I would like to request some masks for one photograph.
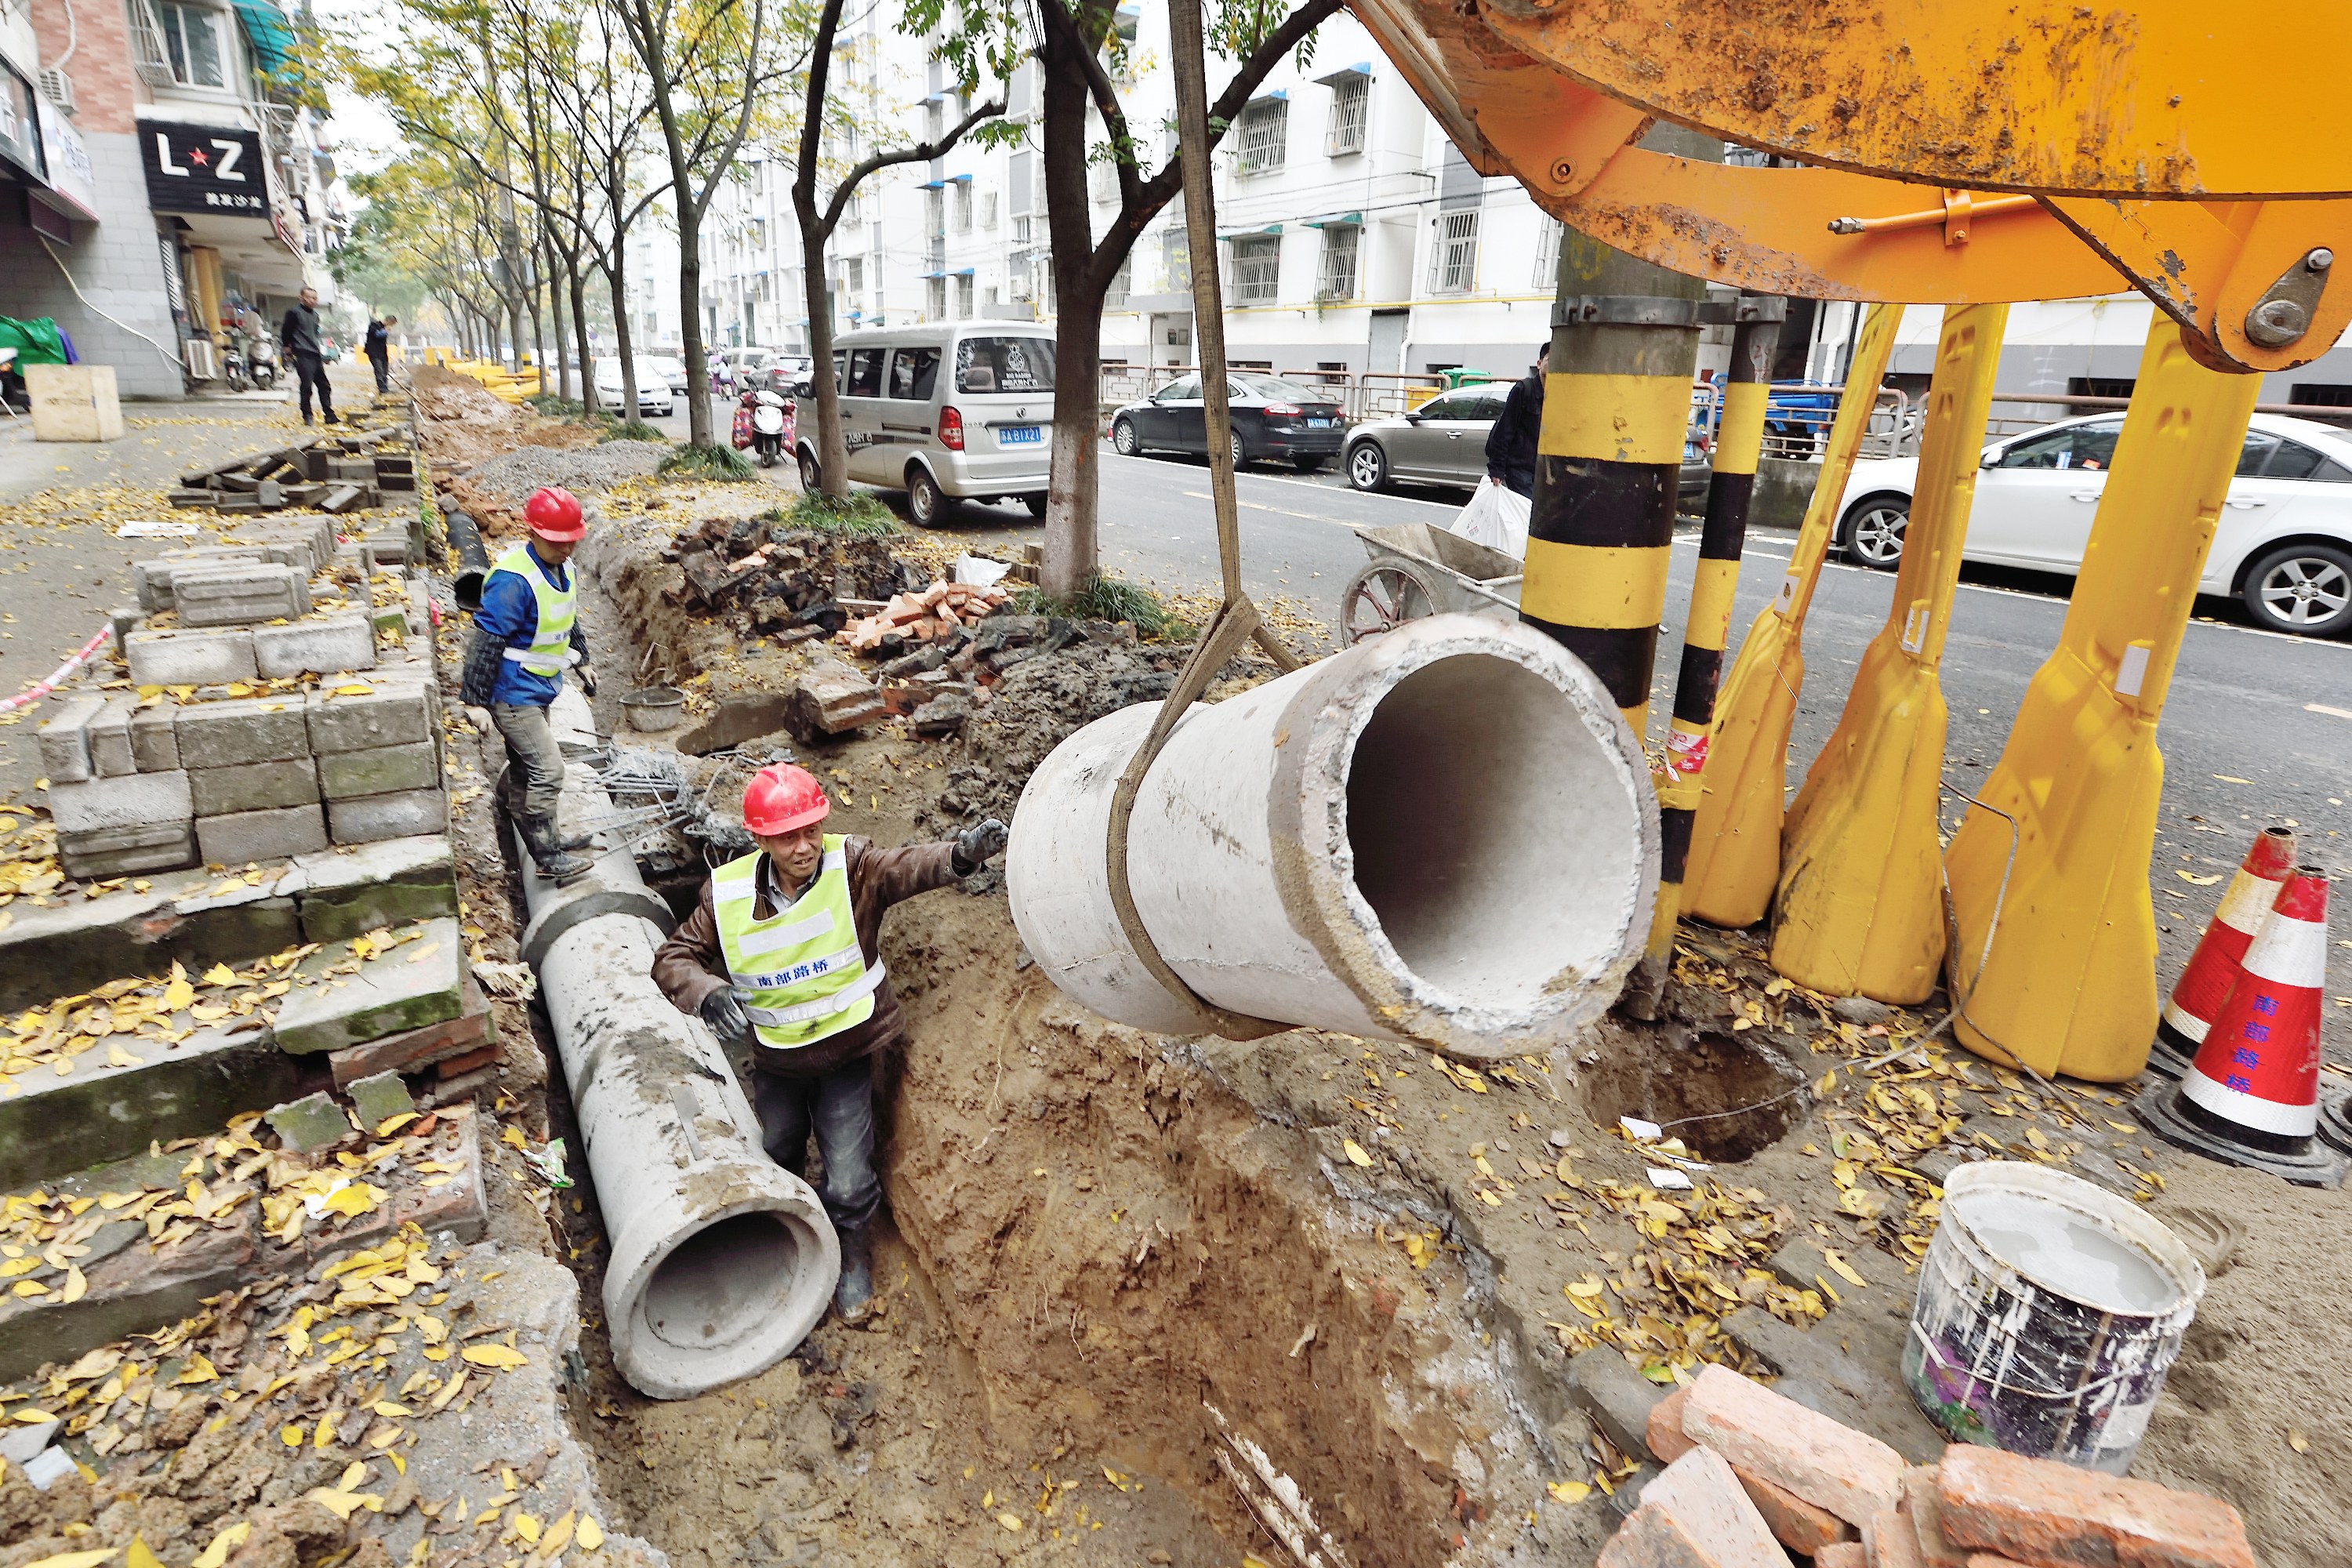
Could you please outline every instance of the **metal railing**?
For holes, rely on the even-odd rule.
[[[1844,385],[1784,381],[1771,384],[1760,455],[1766,458],[1811,462],[1820,458]],[[1857,454],[1865,459],[1915,455],[1925,408],[1899,388],[1882,385]],[[1706,437],[1709,448],[1721,422],[1724,383],[1708,381],[1694,387],[1691,425]]]

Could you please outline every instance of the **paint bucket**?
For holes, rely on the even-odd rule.
[[[685,718],[685,692],[674,687],[654,687],[629,692],[619,700],[632,727],[641,732],[661,732],[676,728]]]
[[[1996,1161],[1964,1166],[1946,1181],[1939,1224],[1924,1260],[1902,1369],[1917,1405],[1951,1438],[2121,1476],[2127,1471],[2204,1287],[2204,1272],[2188,1247],[2167,1227],[2132,1205],[2083,1179],[2035,1164]]]

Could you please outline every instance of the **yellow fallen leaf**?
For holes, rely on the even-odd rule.
[[[353,683],[336,687],[331,689],[331,694],[349,696],[369,695],[373,693],[373,688],[367,684]]]
[[[236,983],[237,976],[226,963],[216,963],[202,976],[203,984],[214,986],[226,986]]]
[[[120,1549],[106,1549],[55,1554],[26,1564],[25,1568],[92,1568],[116,1556]]]
[[[1867,1287],[1867,1280],[1856,1271],[1836,1249],[1823,1247],[1822,1256],[1832,1270],[1850,1284],[1858,1287]]]
[[[188,979],[184,965],[175,963],[161,1003],[161,1011],[175,1014],[192,1005],[195,994],[194,988]]]
[[[2289,1427],[2286,1436],[2286,1441],[2291,1449],[2298,1454],[2306,1452],[2309,1445],[2307,1436],[2299,1429]]]
[[[501,1142],[519,1150],[525,1148],[527,1142],[524,1134],[519,1127],[510,1125],[503,1129],[499,1136]]]
[[[126,1568],[163,1568],[163,1564],[145,1544],[142,1537],[135,1534],[126,1557]]]
[[[2185,881],[2197,886],[2210,886],[2219,882],[2221,879],[2221,874],[2198,875],[2185,869],[2176,868],[2175,874]]]
[[[387,1137],[409,1122],[417,1120],[418,1113],[413,1111],[394,1115],[378,1123],[374,1129],[374,1136],[381,1138]]]
[[[604,1535],[598,1522],[593,1516],[582,1515],[576,1532],[578,1544],[583,1551],[593,1552],[600,1550],[604,1542]]]
[[[437,952],[440,944],[436,942],[427,943],[411,955],[407,962],[412,964],[421,963]]]
[[[373,1405],[372,1408],[374,1414],[387,1418],[406,1417],[413,1414],[409,1408],[388,1400],[379,1400]]]
[[[323,1200],[323,1205],[328,1211],[355,1217],[371,1212],[378,1206],[386,1195],[384,1190],[364,1183],[354,1183],[337,1191]]]
[[[1546,1489],[1554,1500],[1564,1504],[1574,1504],[1583,1501],[1591,1495],[1593,1488],[1586,1482],[1549,1482]]]
[[[1598,1298],[1604,1289],[1604,1283],[1589,1272],[1582,1279],[1563,1286],[1563,1293],[1570,1297],[1590,1300]]]
[[[570,1543],[575,1529],[575,1512],[568,1511],[552,1525],[549,1527],[540,1542],[537,1555],[544,1560],[551,1561],[562,1553]]]
[[[240,1521],[225,1528],[214,1539],[209,1546],[194,1561],[190,1568],[221,1568],[230,1552],[244,1542],[250,1533],[252,1527],[250,1521]]]
[[[308,1435],[304,1426],[298,1423],[286,1425],[281,1430],[280,1438],[284,1446],[289,1448],[299,1448],[303,1444]]]
[[[335,1426],[333,1412],[329,1412],[320,1416],[316,1426],[313,1441],[315,1448],[324,1450],[334,1441]]]
[[[1343,1152],[1350,1163],[1360,1167],[1369,1167],[1373,1163],[1372,1157],[1352,1139],[1343,1139]]]
[[[535,1515],[519,1510],[513,1517],[511,1522],[517,1535],[527,1543],[535,1545],[540,1540],[542,1527],[541,1522]]]
[[[219,1375],[206,1357],[200,1352],[191,1355],[180,1374],[174,1381],[175,1384],[195,1384],[217,1380]]]
[[[87,1279],[79,1267],[69,1265],[66,1283],[60,1294],[60,1303],[70,1304],[82,1299],[88,1289]]]
[[[467,1346],[461,1352],[462,1359],[471,1363],[491,1367],[511,1369],[528,1364],[528,1358],[521,1352],[506,1345],[490,1344]]]
[[[1015,1514],[1009,1512],[1003,1512],[996,1515],[997,1521],[1008,1531],[1018,1531],[1024,1528],[1024,1521]]]
[[[378,1495],[355,1493],[315,1488],[305,1494],[307,1498],[335,1513],[338,1519],[347,1522],[354,1512],[362,1508],[380,1512],[383,1499]]]
[[[336,1489],[348,1492],[352,1490],[366,1479],[366,1466],[364,1461],[354,1461],[347,1467],[336,1484]]]
[[[2241,784],[2251,784],[2253,781],[2244,778],[2230,775],[2214,774],[2210,776],[2219,781]]]

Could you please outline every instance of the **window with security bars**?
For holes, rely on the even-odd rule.
[[[1189,290],[1192,286],[1188,234],[1181,223],[1171,223],[1162,233],[1162,259],[1164,288],[1171,292]]]
[[[998,226],[998,194],[993,188],[982,193],[980,224],[982,230],[994,231]]]
[[[958,320],[971,319],[974,313],[974,289],[975,279],[971,274],[966,273],[957,277],[955,280],[955,315]]]
[[[1360,73],[1345,77],[1335,86],[1327,136],[1327,154],[1335,156],[1363,152],[1366,144],[1370,78]]]
[[[1105,294],[1103,303],[1106,309],[1123,309],[1132,288],[1133,255],[1131,249],[1115,274]]]
[[[926,321],[942,321],[946,316],[947,288],[945,279],[935,278],[927,280],[927,303]]]
[[[1539,219],[1538,242],[1530,280],[1531,287],[1549,292],[1556,288],[1562,225],[1557,221],[1546,217]]]
[[[1286,159],[1287,100],[1271,99],[1248,105],[1240,116],[1237,172],[1246,176],[1281,170]]]
[[[1280,236],[1255,236],[1236,238],[1232,245],[1233,299],[1237,305],[1271,304],[1278,298]]]
[[[973,226],[971,186],[970,181],[958,181],[950,186],[950,204],[953,231],[960,234],[970,234]]]
[[[1480,212],[1474,208],[1439,214],[1433,228],[1429,280],[1431,293],[1466,293],[1475,286]]]
[[[1357,292],[1358,263],[1361,229],[1356,225],[1334,225],[1324,227],[1321,265],[1318,298],[1328,300],[1353,300]]]

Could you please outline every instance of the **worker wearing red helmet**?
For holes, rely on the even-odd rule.
[[[502,797],[527,850],[543,875],[563,881],[583,875],[593,863],[575,853],[589,841],[560,838],[556,818],[565,765],[548,718],[548,709],[562,689],[564,670],[573,669],[587,694],[596,691],[585,636],[578,617],[576,583],[566,565],[586,531],[579,501],[562,488],[547,487],[535,491],[523,508],[530,537],[501,553],[484,584],[460,685],[464,702],[488,710],[508,747],[509,767]]]
[[[656,952],[652,978],[677,1007],[703,1019],[732,1053],[749,1048],[751,1091],[770,1157],[796,1174],[803,1173],[812,1130],[824,1158],[822,1199],[840,1237],[842,1266],[835,1303],[845,1321],[860,1321],[871,1299],[870,1228],[883,1195],[873,1159],[872,1058],[904,1037],[905,1021],[878,953],[882,915],[893,903],[972,875],[1006,846],[1006,825],[989,817],[951,841],[889,848],[822,829],[830,804],[816,778],[800,767],[776,763],[760,771],[744,793],[742,817],[759,848],[714,870],[694,911]]]

